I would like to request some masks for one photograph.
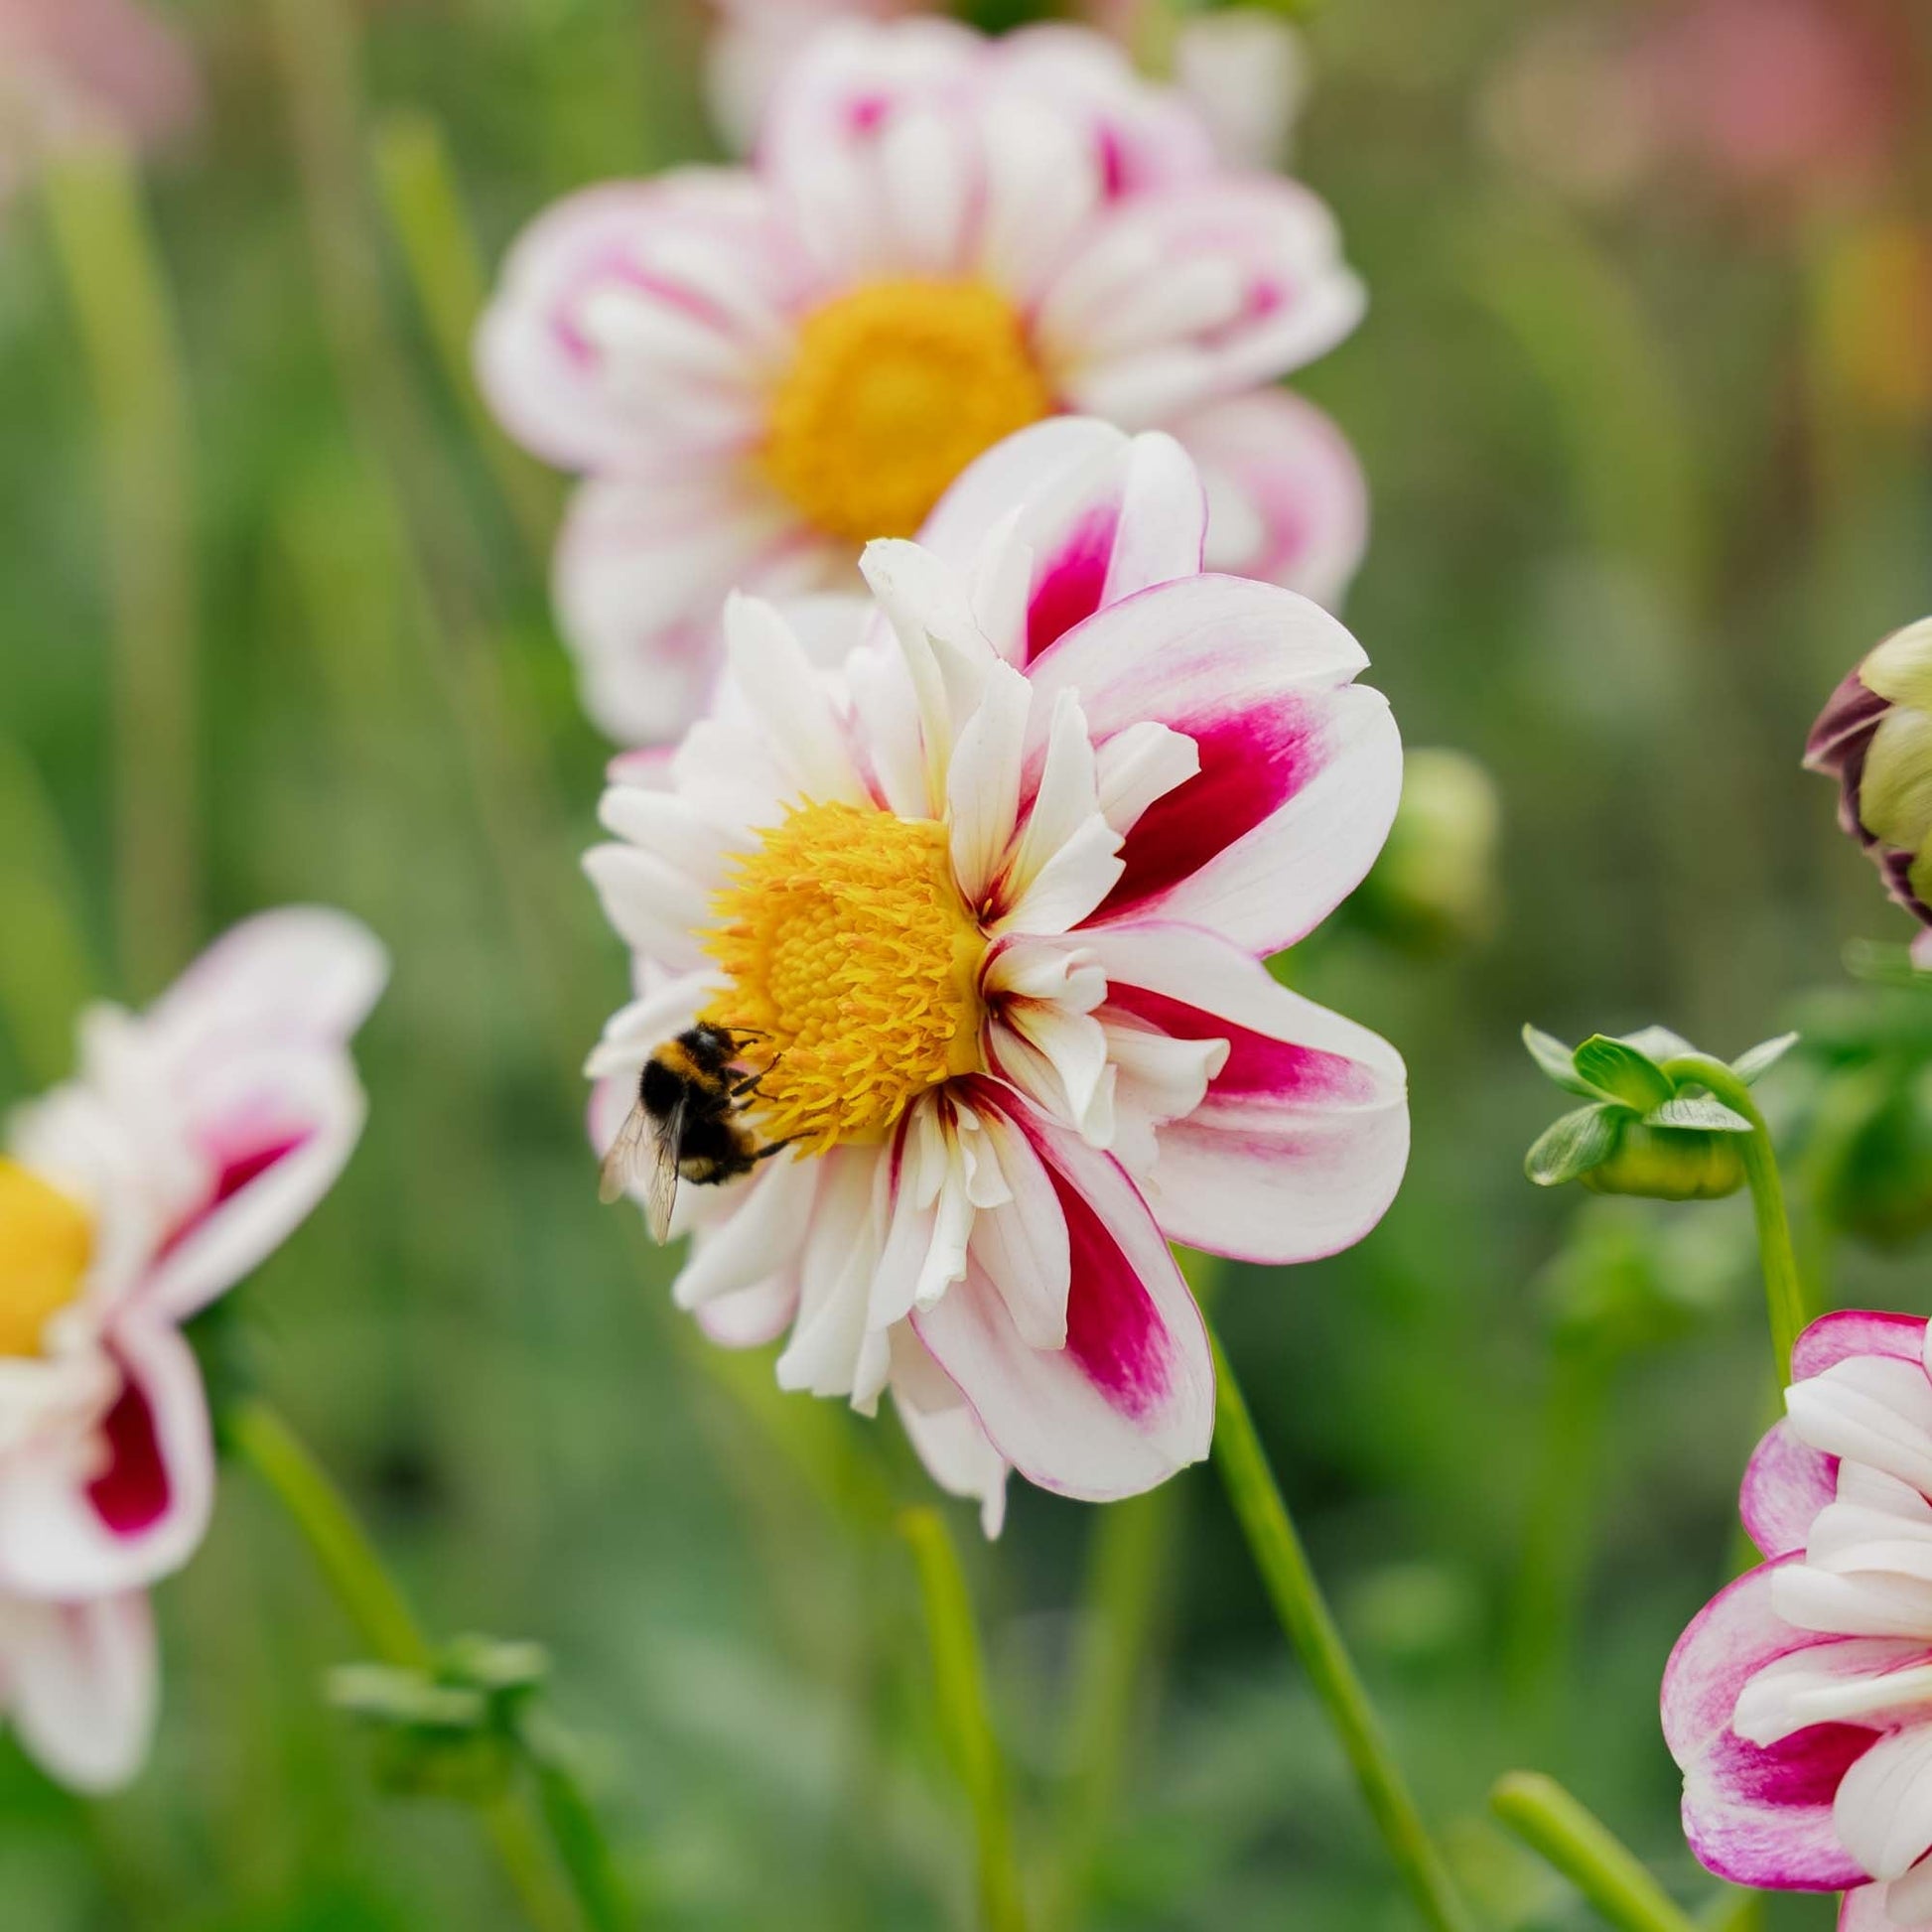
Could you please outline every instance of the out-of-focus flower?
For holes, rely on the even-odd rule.
[[[668,788],[614,785],[602,813],[617,839],[586,860],[610,919],[659,978],[611,1024],[591,1060],[594,1138],[611,1146],[652,1053],[698,1022],[732,1031],[748,1093],[740,1120],[773,1156],[728,1185],[683,1187],[674,1224],[696,1235],[674,1294],[718,1341],[753,1344],[790,1329],[778,1380],[871,1411],[887,1387],[931,1473],[999,1526],[1009,1465],[1041,1486],[1096,1501],[1148,1489],[1208,1449],[1213,1375],[1201,1322],[1167,1239],[1264,1263],[1298,1262],[1350,1245],[1373,1227],[1398,1186],[1409,1139],[1403,1064],[1386,1042],[1276,985],[1262,958],[1304,936],[1360,880],[1385,836],[1400,784],[1400,745],[1384,699],[1352,682],[1366,660],[1346,629],[1311,602],[1270,584],[1200,574],[1205,517],[1193,467],[1172,439],[1060,418],[1004,443],[965,473],[916,542],[876,541],[862,561],[877,607],[839,670],[822,672],[774,607],[741,598],[726,616],[730,667],[715,715],[694,727],[671,762]]]
[[[1892,898],[1932,931],[1932,618],[1895,632],[1878,645],[1843,681],[1813,727],[1806,746],[1805,766],[1839,780],[1841,824],[1862,844],[1878,868]]]
[[[1754,1888],[1847,1892],[1840,1932],[1926,1932],[1932,1925],[1932,1392],[1924,1319],[1853,1311],[1814,1322],[1795,1347],[1785,1418],[1760,1443],[1745,1475],[1739,1504],[1745,1528],[1767,1562],[1722,1591],[1683,1634],[1666,1669],[1662,1706],[1666,1739],[1685,1776],[1684,1823],[1694,1853],[1719,1876]]]
[[[1573,1050],[1528,1025],[1523,1035],[1531,1055],[1554,1084],[1589,1102],[1552,1125],[1531,1148],[1524,1165],[1529,1179],[1545,1187],[1579,1179],[1591,1191],[1674,1200],[1723,1197],[1738,1190],[1746,1177],[1736,1137],[1753,1131],[1751,1123],[1716,1098],[1691,1061],[1725,1067],[1668,1030],[1657,1026],[1620,1038],[1594,1035]],[[1761,1043],[1729,1065],[1727,1070],[1749,1085],[1775,1064],[1797,1036],[1787,1035]]]
[[[1853,0],[1675,0],[1610,18],[1578,14],[1540,21],[1496,78],[1485,103],[1490,130],[1511,159],[1576,193],[1617,197],[1687,162],[1742,190],[1809,196],[1863,184],[1878,170],[1904,122],[1901,70],[1881,7]]]
[[[0,1706],[50,1772],[78,1787],[105,1787],[131,1776],[143,1757],[154,1709],[155,1669],[144,1587],[185,1564],[207,1530],[215,1464],[203,1381],[180,1326],[255,1267],[307,1214],[338,1175],[360,1131],[364,1103],[345,1045],[379,991],[387,969],[379,946],[360,925],[333,911],[290,909],[257,917],[228,933],[142,1017],[103,1007],[83,1019],[79,1077],[13,1115],[0,1168]]]
[[[1893,218],[1858,225],[1835,240],[1827,257],[1821,295],[1821,326],[1826,354],[1843,393],[1877,418],[1920,428],[1932,417],[1932,232],[1919,223]]]
[[[192,120],[200,105],[199,75],[185,46],[159,17],[133,0],[0,0],[0,200],[14,188],[48,150],[77,138],[117,137],[144,148],[180,130]]]
[[[1328,349],[1354,326],[1363,304],[1326,207],[1296,183],[1221,169],[1203,127],[1176,94],[1139,82],[1115,48],[1081,29],[1040,27],[993,43],[947,21],[827,30],[790,70],[765,125],[756,171],[691,171],[585,191],[541,216],[514,250],[480,336],[481,378],[505,424],[540,456],[591,476],[572,512],[558,553],[557,598],[595,719],[630,744],[671,736],[702,707],[719,671],[718,614],[731,587],[776,596],[847,586],[866,538],[909,535],[964,466],[1006,435],[1061,410],[1170,431],[1195,454],[1211,495],[1210,563],[1334,598],[1365,541],[1365,487],[1346,442],[1312,407],[1264,386]]]
[[[1397,942],[1429,953],[1482,942],[1493,933],[1501,908],[1501,888],[1496,865],[1502,811],[1494,781],[1481,762],[1464,753],[1446,749],[1411,749],[1406,753],[1403,796],[1389,840],[1356,901],[1367,923]]]
[[[814,35],[833,22],[849,19],[887,20],[905,14],[937,10],[918,0],[714,0],[719,19],[707,53],[707,84],[713,117],[734,153],[749,154],[755,146],[763,116],[786,69]]]
[[[1262,169],[1286,166],[1294,130],[1310,86],[1307,49],[1298,31],[1282,15],[1257,8],[1237,7],[1190,16],[1178,28],[1173,47],[1173,81],[1195,106],[1214,135],[1217,150],[1229,164]]]

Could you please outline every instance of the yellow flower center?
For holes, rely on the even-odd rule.
[[[92,1250],[92,1222],[87,1210],[17,1163],[0,1157],[0,1357],[35,1356],[42,1351],[44,1327],[51,1317],[74,1299],[84,1278]]]
[[[978,969],[986,943],[954,884],[944,827],[843,803],[799,805],[752,851],[736,856],[732,881],[716,898],[719,921],[706,946],[733,983],[705,1017],[715,1025],[754,1035],[746,1059],[758,1072],[757,1121],[762,1135],[820,1153],[837,1142],[885,1133],[922,1091],[980,1066]]]
[[[766,474],[817,527],[855,542],[913,534],[948,485],[971,461],[1005,437],[1054,412],[1053,398],[1030,351],[1021,320],[1004,296],[977,282],[904,279],[866,285],[822,305],[802,326],[794,361],[775,392],[762,460]]]

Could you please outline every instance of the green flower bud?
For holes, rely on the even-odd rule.
[[[1727,1067],[1661,1027],[1622,1038],[1594,1035],[1573,1050],[1527,1026],[1524,1042],[1553,1082],[1589,1103],[1561,1118],[1538,1139],[1525,1159],[1526,1173],[1539,1186],[1579,1180],[1595,1192],[1674,1200],[1721,1198],[1744,1185],[1743,1140],[1754,1124],[1715,1097],[1698,1064],[1725,1070],[1748,1085],[1779,1059],[1796,1035],[1764,1042]]]
[[[1466,754],[1447,749],[1422,749],[1406,753],[1402,799],[1384,849],[1357,897],[1361,917],[1383,936],[1413,951],[1435,954],[1481,943],[1495,932],[1502,903],[1496,861],[1501,827],[1501,803],[1487,768]]]

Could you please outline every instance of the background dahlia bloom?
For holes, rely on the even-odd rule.
[[[336,1178],[360,1132],[364,1102],[345,1045],[380,990],[387,968],[379,945],[359,924],[338,913],[298,907],[260,916],[230,931],[143,1016],[100,1007],[83,1018],[79,1077],[13,1115],[0,1168],[0,1709],[51,1772],[79,1787],[109,1786],[133,1774],[144,1754],[155,1703],[155,1666],[144,1587],[185,1564],[207,1530],[214,1485],[214,1449],[200,1372],[180,1326],[261,1262],[307,1214]]]
[[[1326,208],[1299,184],[1218,165],[1206,130],[1176,94],[1141,82],[1111,43],[1074,27],[1035,28],[994,43],[946,20],[843,24],[821,33],[788,71],[763,125],[755,169],[693,170],[586,190],[543,214],[513,249],[478,339],[481,382],[509,430],[545,460],[589,476],[559,542],[555,595],[594,718],[631,744],[672,737],[706,702],[720,666],[718,616],[731,588],[774,596],[856,587],[852,564],[869,538],[910,535],[965,465],[1007,435],[1062,410],[1173,432],[1201,466],[1211,502],[1210,563],[1335,600],[1365,541],[1365,488],[1346,442],[1312,406],[1266,385],[1328,349],[1354,327],[1364,304]]]
[[[742,598],[726,614],[729,665],[717,710],[683,741],[663,788],[616,783],[602,807],[616,840],[587,856],[609,916],[651,975],[592,1055],[594,1138],[610,1146],[651,1051],[696,1021],[757,1033],[742,1058],[760,1078],[746,1124],[784,1150],[727,1187],[685,1185],[677,1211],[696,1238],[673,1293],[719,1341],[752,1345],[789,1331],[778,1380],[871,1411],[887,1388],[939,1483],[982,1498],[988,1532],[999,1527],[1007,1467],[1066,1495],[1103,1500],[1148,1488],[1207,1451],[1214,1410],[1208,1341],[1167,1240],[1268,1264],[1303,1261],[1350,1245],[1374,1226],[1398,1185],[1409,1142],[1403,1066],[1385,1041],[1277,985],[1262,960],[1308,933],[1359,881],[1386,835],[1400,784],[1400,744],[1385,700],[1352,682],[1366,659],[1346,629],[1310,601],[1272,585],[1200,573],[1206,510],[1197,474],[1173,440],[1061,418],[1007,442],[968,471],[916,542],[874,542],[862,563],[876,603],[863,643],[825,671],[778,609]]]
[[[1762,1441],[1746,1471],[1740,1502],[1744,1525],[1767,1562],[1722,1591],[1683,1635],[1667,1667],[1662,1698],[1666,1738],[1685,1775],[1684,1821],[1694,1852],[1718,1875],[1756,1888],[1847,1891],[1840,1932],[1932,1928],[1932,1359],[1922,1318],[1849,1311],[1816,1321],[1796,1344],[1786,1417]]]

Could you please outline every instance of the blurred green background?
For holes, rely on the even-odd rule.
[[[667,1307],[665,1263],[596,1205],[576,1066],[625,980],[575,861],[592,837],[604,749],[581,720],[543,600],[542,535],[560,492],[482,435],[449,366],[485,268],[523,219],[571,186],[710,152],[697,85],[703,19],[661,0],[199,0],[170,12],[204,75],[200,116],[135,175],[81,152],[19,184],[0,229],[0,1094],[59,1078],[85,999],[151,997],[195,944],[249,909],[306,898],[354,909],[393,947],[397,977],[359,1049],[373,1114],[346,1181],[203,1340],[220,1378],[270,1391],[361,1504],[433,1627],[537,1639],[653,1922],[683,1927],[954,1928],[972,1920],[971,1831],[938,1737],[909,1558],[855,1510],[853,1484],[924,1497],[897,1433],[763,1391],[769,1363],[707,1356]],[[1398,1206],[1356,1253],[1225,1286],[1219,1313],[1291,1498],[1425,1804],[1489,1926],[1555,1932],[1596,1921],[1483,1817],[1489,1781],[1519,1763],[1562,1776],[1701,1910],[1719,1894],[1684,1852],[1654,1696],[1668,1646],[1732,1561],[1736,1476],[1771,1397],[1744,1202],[1663,1209],[1531,1190],[1521,1151],[1561,1106],[1517,1043],[1526,1018],[1570,1038],[1663,1021],[1725,1055],[1813,1013],[1862,1045],[1888,1015],[1919,1065],[1927,1021],[1846,978],[1847,941],[1907,936],[1798,759],[1810,716],[1869,642],[1932,608],[1932,124],[1921,111],[1932,33],[1907,1],[1810,10],[1855,43],[1853,109],[1810,145],[1725,134],[1816,129],[1818,55],[1760,73],[1784,0],[1646,65],[1641,45],[1701,6],[1335,0],[1308,27],[1317,74],[1297,167],[1337,208],[1374,305],[1361,333],[1300,381],[1355,439],[1375,490],[1374,544],[1347,611],[1411,743],[1474,753],[1501,793],[1500,906],[1486,933],[1417,932],[1384,891],[1301,949],[1296,984],[1386,1033],[1412,1068],[1417,1149]],[[1103,1515],[1016,1486],[1004,1542],[967,1551],[1041,1926],[1399,1932],[1415,1923],[1263,1600],[1212,1475]],[[149,1773],[124,1797],[76,1802],[0,1740],[0,1921],[30,1931],[343,1932],[516,1924],[470,1820],[454,1808],[372,1794],[363,1742],[319,1693],[355,1646],[287,1526],[238,1468],[203,1554],[160,1591],[168,1709]],[[1932,1160],[1903,1160],[1873,1247],[1845,1236],[1844,1160],[1795,1163],[1804,1241],[1835,1298],[1925,1311]],[[1816,1056],[1765,1085],[1795,1146],[1828,1069]],[[1924,1095],[1903,1083],[1885,1146],[1929,1145]],[[1812,1899],[1763,1921],[1820,1932],[1831,1907]]]

